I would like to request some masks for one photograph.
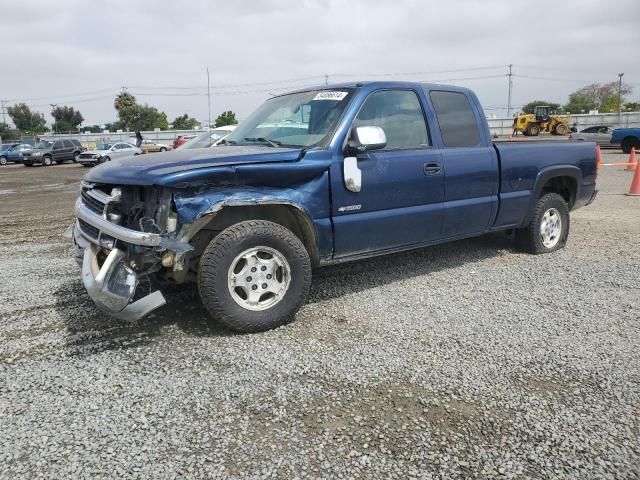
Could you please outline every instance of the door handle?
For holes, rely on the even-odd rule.
[[[425,175],[436,175],[440,173],[441,171],[441,166],[439,163],[435,162],[430,162],[432,163],[425,163],[423,169]]]

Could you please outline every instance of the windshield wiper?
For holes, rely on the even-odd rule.
[[[237,142],[232,140],[228,140],[223,138],[218,142],[219,144],[230,145],[236,145],[237,143]]]
[[[283,143],[275,140],[272,140],[262,137],[245,137],[244,140],[250,142],[259,142],[267,144],[272,147],[278,147]]]

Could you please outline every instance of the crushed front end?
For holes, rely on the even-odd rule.
[[[176,267],[175,260],[191,248],[189,244],[178,240],[177,229],[177,216],[173,207],[172,193],[167,189],[97,184],[81,182],[81,194],[76,203],[76,218],[67,233],[73,239],[76,259],[82,268],[82,278],[87,292],[100,309],[119,319],[137,320],[166,303],[161,291],[155,291],[140,297],[138,290],[141,281],[149,280],[159,272]]]

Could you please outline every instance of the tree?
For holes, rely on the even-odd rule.
[[[19,131],[10,128],[8,124],[0,122],[0,138],[3,142],[15,140],[19,140],[20,136]]]
[[[122,110],[126,108],[136,106],[137,102],[135,97],[127,92],[124,91],[117,95],[114,101],[114,107],[119,114]]]
[[[176,117],[172,123],[172,128],[178,130],[190,130],[195,128],[200,125],[200,122],[194,118],[189,117],[186,113],[181,116]]]
[[[122,92],[114,99],[114,108],[117,110],[119,118],[119,129],[131,131],[150,130],[157,128],[164,130],[168,129],[168,120],[166,114],[147,104],[142,105],[138,104],[135,97],[127,92]]]
[[[522,112],[526,114],[533,114],[535,110],[535,107],[540,106],[549,106],[552,113],[557,112],[560,108],[560,104],[548,101],[542,100],[534,100],[522,106]]]
[[[636,112],[640,111],[640,102],[628,102],[624,104],[623,109],[623,110]]]
[[[592,110],[597,110],[603,112],[613,112],[618,110],[618,82],[609,82],[611,83],[591,84],[583,87],[569,95],[569,101],[564,107],[565,111],[573,113],[586,113]],[[624,97],[632,92],[631,86],[623,83],[620,90],[621,98],[621,102],[624,103]]]
[[[47,131],[45,118],[40,112],[32,112],[26,104],[22,103],[8,107],[7,111],[13,122],[18,130],[35,134]]]
[[[68,132],[72,130],[77,130],[78,126],[84,121],[84,119],[81,113],[72,107],[64,106],[60,107],[56,106],[52,111],[51,114],[55,121],[53,125],[53,130],[57,132]]]
[[[103,129],[102,129],[100,125],[89,125],[82,127],[81,131],[88,131],[92,133],[101,133]]]
[[[215,127],[220,127],[230,125],[235,125],[238,123],[236,119],[235,113],[231,111],[225,111],[218,116],[215,121]]]

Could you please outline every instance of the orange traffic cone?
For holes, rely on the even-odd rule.
[[[630,155],[625,170],[630,171],[635,171],[636,169],[637,163],[637,159],[635,149],[636,148],[632,147]]]
[[[596,169],[601,169],[602,159],[600,147],[599,145],[596,145]]]
[[[630,189],[627,195],[636,196],[640,196],[640,168],[636,168],[635,171],[633,179],[631,184]],[[632,152],[633,154],[633,149]]]

